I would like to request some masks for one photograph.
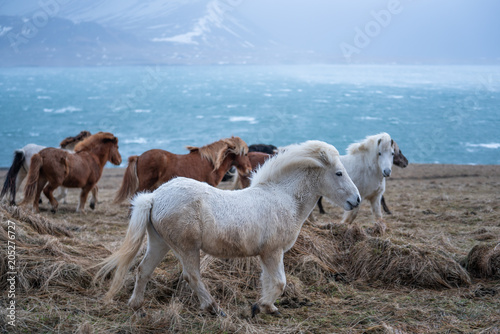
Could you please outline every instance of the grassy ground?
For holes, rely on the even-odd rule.
[[[400,258],[413,254],[422,262],[431,261],[436,255],[446,258],[449,267],[464,259],[475,245],[496,245],[500,240],[500,166],[411,165],[405,169],[396,169],[387,183],[386,202],[394,214],[384,216],[388,228],[384,236],[372,236],[369,232],[373,224],[368,204],[363,204],[355,227],[338,227],[342,210],[325,204],[327,215],[320,215],[314,210],[315,219],[306,223],[296,245],[285,257],[288,286],[277,304],[281,312],[281,317],[260,314],[252,319],[249,308],[258,298],[260,269],[256,259],[219,260],[204,255],[201,272],[209,289],[228,315],[225,319],[214,317],[198,311],[198,303],[186,283],[180,280],[181,266],[170,253],[155,271],[146,291],[146,303],[140,311],[134,312],[125,305],[133,288],[133,274],[129,275],[125,285],[112,304],[104,304],[102,298],[107,286],[96,286],[91,281],[97,269],[91,268],[121,244],[128,224],[128,206],[112,205],[111,201],[121,182],[122,169],[107,169],[99,184],[99,205],[95,211],[88,210],[86,215],[74,213],[78,191],[70,190],[68,204],[61,204],[59,213],[51,214],[45,201],[40,215],[32,215],[29,211],[10,208],[4,203],[0,208],[3,235],[1,244],[6,244],[9,220],[16,224],[16,328],[7,324],[7,276],[5,267],[0,267],[2,275],[0,287],[4,293],[0,302],[0,331],[27,333],[156,333],[165,332],[200,333],[500,333],[500,268],[496,268],[497,277],[467,277],[470,281],[447,288],[438,284],[431,288],[421,286],[424,278],[406,280],[402,273],[411,269],[398,262],[394,278],[387,278],[388,267],[377,277],[358,264],[367,259],[385,260],[397,253]],[[445,268],[442,280],[458,283],[451,268]],[[391,245],[386,249],[378,246],[361,253],[371,243]],[[354,232],[360,237],[349,244],[345,241]],[[364,257],[354,257],[355,250]],[[0,171],[2,179],[6,172]]]

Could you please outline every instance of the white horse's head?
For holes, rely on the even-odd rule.
[[[340,159],[338,151],[331,145],[324,143],[324,147],[319,151],[320,160],[324,166],[324,172],[320,175],[319,184],[319,188],[320,194],[347,211],[351,210],[359,205],[361,201],[361,198],[358,189],[349,176]]]
[[[391,175],[394,156],[394,148],[393,141],[387,133],[383,133],[379,135],[379,139],[377,141],[377,145],[378,165],[384,177],[388,177]]]

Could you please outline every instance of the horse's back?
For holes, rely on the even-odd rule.
[[[77,154],[69,152],[63,149],[49,147],[42,150],[38,153],[42,156],[43,162],[42,171],[48,179],[58,183],[61,182],[66,187],[81,187],[87,183],[90,176],[99,171],[88,163],[94,159],[85,157],[90,154],[87,152],[82,152]]]
[[[218,189],[205,183],[182,177],[178,177],[164,184],[154,191],[154,202],[151,215],[153,224],[158,232],[166,239],[175,243],[189,240],[189,244],[198,244],[201,249],[212,256],[223,257],[238,257],[259,255],[267,247],[274,247],[263,242],[271,236],[281,236],[288,233],[286,223],[293,219],[294,210],[293,202],[285,200],[281,201],[271,192],[257,188],[250,188],[234,191]]]
[[[160,149],[151,149],[141,154],[137,160],[137,175],[139,179],[140,186],[138,187],[141,189],[153,190],[163,183],[169,180],[172,176],[169,170],[173,167],[174,159],[175,155],[167,151]]]

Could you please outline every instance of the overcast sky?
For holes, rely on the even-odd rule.
[[[315,50],[331,52],[339,56],[351,52],[354,58],[398,60],[402,58],[409,60],[472,60],[479,61],[484,58],[500,61],[500,0],[494,0],[331,0],[241,0],[239,11],[280,42],[297,47]]]
[[[113,7],[113,15],[125,10],[128,4],[140,3],[143,7],[176,6],[191,2],[203,6],[210,1],[217,1],[223,4],[230,4],[236,13],[245,17],[263,32],[265,36],[292,48],[315,51],[331,55],[334,61],[350,56],[353,61],[366,62],[374,61],[391,62],[468,62],[472,63],[491,62],[500,63],[500,0],[125,0],[112,2],[107,0],[107,7]],[[53,2],[65,4],[62,8],[77,4],[89,11],[94,10],[93,1],[73,0],[21,0],[17,2],[10,0],[0,0],[0,14],[11,14],[20,12],[20,8],[40,9],[40,3]],[[197,18],[188,16],[200,14],[187,12],[185,22],[192,22]]]

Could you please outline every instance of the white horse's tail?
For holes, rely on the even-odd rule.
[[[132,262],[139,251],[146,232],[147,225],[150,221],[151,210],[153,203],[153,193],[140,193],[132,201],[133,208],[129,225],[125,239],[121,247],[117,251],[102,262],[97,266],[103,266],[96,275],[95,280],[99,279],[103,280],[106,276],[116,268],[115,274],[109,290],[104,298],[110,301],[122,286],[125,277],[130,268]]]

